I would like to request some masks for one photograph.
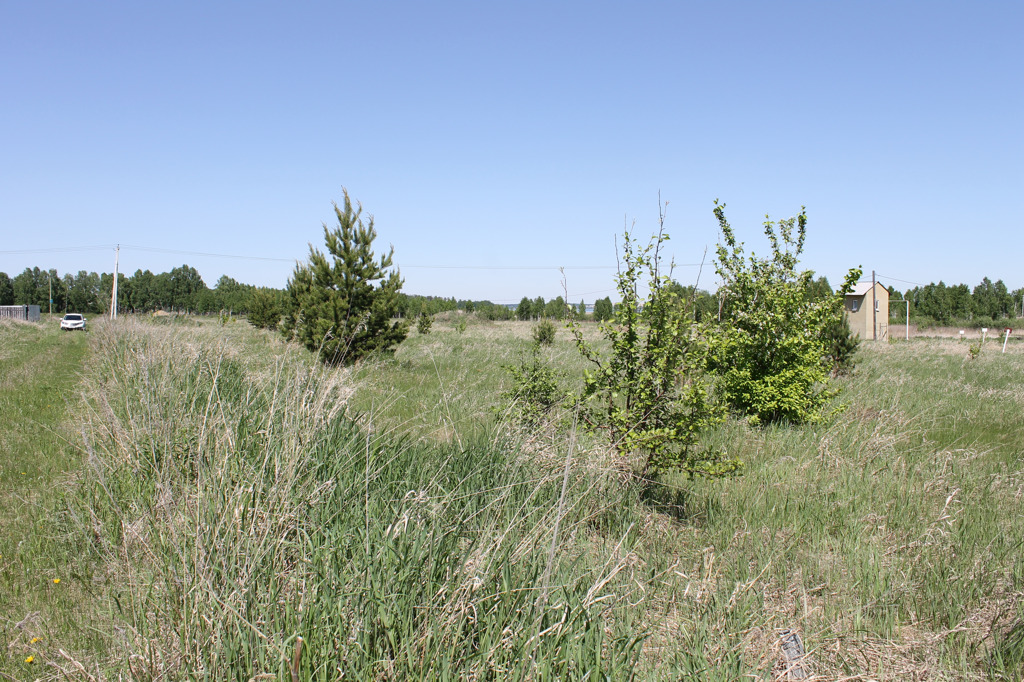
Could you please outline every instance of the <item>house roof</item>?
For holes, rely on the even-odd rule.
[[[862,282],[856,284],[853,288],[846,296],[863,296],[870,292],[872,288],[872,282]]]

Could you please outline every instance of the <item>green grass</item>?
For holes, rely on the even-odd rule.
[[[1016,679],[1021,671],[995,661],[993,656],[1022,612],[1024,518],[1018,510],[1024,483],[1024,433],[1015,428],[1024,398],[1024,354],[989,355],[972,362],[955,342],[921,342],[866,348],[844,394],[851,407],[832,426],[751,430],[734,421],[712,437],[716,445],[741,452],[748,465],[746,475],[732,482],[680,482],[683,518],[697,526],[701,540],[723,556],[720,580],[727,586],[757,579],[764,628],[798,627],[821,652],[816,657],[831,674],[907,678],[927,668],[936,679]]]
[[[725,680],[731,670],[768,676],[775,661],[771,634],[782,628],[798,628],[816,649],[817,671],[839,675],[869,674],[895,680],[930,668],[934,679],[1015,679],[1019,673],[1005,651],[1021,618],[1024,521],[1017,510],[1024,480],[1024,433],[1017,427],[1024,394],[1024,355],[1012,345],[1004,356],[990,343],[977,361],[968,361],[966,348],[955,341],[918,341],[908,344],[866,344],[856,374],[843,380],[847,410],[830,426],[753,429],[735,419],[707,437],[708,446],[733,452],[747,463],[745,476],[723,481],[691,481],[668,477],[646,502],[663,530],[638,540],[650,567],[677,575],[656,597],[673,616],[656,622],[645,660],[658,678],[671,670],[705,671],[709,658]],[[506,324],[468,333],[449,344],[444,326],[401,347],[393,361],[365,369],[379,388],[364,394],[376,399],[390,386],[393,412],[420,433],[438,433],[454,398],[454,420],[487,424],[484,413],[501,407],[496,399],[506,379],[496,368],[514,361],[529,345],[529,324]],[[563,331],[547,354],[556,366],[577,377],[582,366]],[[441,378],[462,376],[448,402],[441,400]],[[716,653],[695,659],[679,650]],[[671,642],[676,652],[666,657],[661,642]],[[703,592],[701,602],[691,602],[697,585]]]
[[[60,332],[55,319],[40,324],[0,323],[0,486],[0,614],[0,671],[10,670],[15,680],[28,674],[23,660],[47,650],[53,641],[71,642],[74,646],[96,647],[96,639],[85,629],[75,606],[83,590],[72,574],[73,559],[54,524],[53,507],[66,478],[81,467],[79,440],[71,417],[80,409],[80,378],[88,352],[87,334]]]
[[[1,669],[25,678],[29,632],[12,628],[26,609],[41,611],[37,630],[50,632],[36,659],[75,673],[72,657],[96,676],[148,679],[287,679],[301,638],[300,679],[519,679],[780,679],[779,629],[796,629],[811,653],[807,666],[823,679],[1020,680],[1024,655],[1024,432],[1017,427],[1024,397],[1024,349],[1011,345],[1004,356],[990,343],[974,362],[956,340],[864,345],[856,372],[840,381],[848,408],[831,425],[755,428],[733,417],[705,441],[746,461],[744,475],[726,480],[689,480],[669,475],[647,493],[622,483],[616,458],[591,435],[551,429],[521,435],[501,418],[506,371],[531,345],[531,324],[470,322],[461,334],[450,316],[437,319],[429,335],[413,334],[394,354],[345,369],[323,369],[304,351],[242,324],[206,320],[120,325],[90,331],[90,346],[37,327],[7,327],[1,368],[27,376],[0,408],[13,415],[36,414],[52,380],[88,357],[82,383],[87,401],[65,400],[45,413],[54,439],[46,462],[24,445],[4,464],[19,470],[3,497],[25,527],[2,536],[19,558],[3,576],[15,593],[4,604],[8,652]],[[544,355],[572,381],[584,367],[564,329]],[[62,566],[77,600],[56,600],[50,573]],[[85,427],[74,437],[66,427],[80,417]],[[38,497],[34,507],[15,504],[28,494]],[[20,429],[14,441],[36,443]],[[16,547],[34,531],[40,541]]]

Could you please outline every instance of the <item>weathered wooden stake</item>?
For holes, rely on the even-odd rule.
[[[299,668],[303,644],[303,638],[299,636],[296,638],[295,649],[290,671],[292,680],[292,682],[299,682]]]

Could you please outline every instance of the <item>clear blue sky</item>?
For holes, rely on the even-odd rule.
[[[1011,289],[1024,285],[1024,3],[1020,2],[412,2],[0,2],[0,270],[15,275],[28,266],[111,271],[114,243],[183,251],[283,259],[253,260],[122,249],[121,271],[193,265],[211,287],[222,273],[253,284],[282,287],[311,242],[318,246],[343,186],[375,217],[381,248],[392,243],[409,293],[504,301],[561,294],[559,271],[500,268],[565,265],[572,301],[611,294],[613,269],[570,269],[574,266],[614,266],[614,236],[635,219],[639,236],[655,231],[660,189],[676,261],[693,264],[709,249],[702,284],[713,289],[714,198],[727,202],[729,220],[750,249],[764,254],[761,220],[791,216],[807,205],[810,236],[802,263],[837,283],[851,265],[910,282],[1004,280]],[[12,251],[95,245],[104,250],[34,253]],[[678,280],[692,282],[697,268],[681,267]]]

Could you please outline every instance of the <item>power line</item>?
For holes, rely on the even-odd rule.
[[[882,274],[878,274],[877,277],[881,279],[887,279],[903,283],[910,284],[917,286],[925,286],[923,284],[900,279],[894,277],[886,276]]]
[[[540,265],[434,265],[406,264],[396,263],[398,267],[409,269],[443,269],[466,270],[604,270],[615,269],[616,266],[598,265],[562,266]]]
[[[409,269],[445,269],[468,270],[615,270],[619,266],[609,265],[579,265],[565,266],[543,265],[429,265],[396,263],[397,267]],[[688,263],[682,264],[676,263],[675,267],[699,267],[702,263]]]
[[[466,270],[615,270],[619,266],[613,265],[493,265],[489,264],[471,265],[431,264],[407,264],[395,263],[399,267],[409,269]],[[180,255],[246,260],[294,263],[300,259],[205,252],[128,244],[121,243],[119,248],[136,251]],[[91,246],[74,246],[0,251],[4,255],[90,251],[99,250],[114,250],[115,245],[95,245]],[[675,263],[676,267],[699,267],[702,263]]]
[[[100,246],[78,246],[56,247],[32,249],[12,250],[1,250],[0,254],[7,255],[46,253],[71,252],[93,251],[100,250],[114,250],[114,245],[104,245]]]
[[[179,255],[187,255],[245,260],[269,261],[295,263],[296,259],[281,258],[258,256],[252,256],[228,254],[203,252],[171,249],[133,245],[121,244],[121,249],[129,249],[138,251],[163,253]]]

